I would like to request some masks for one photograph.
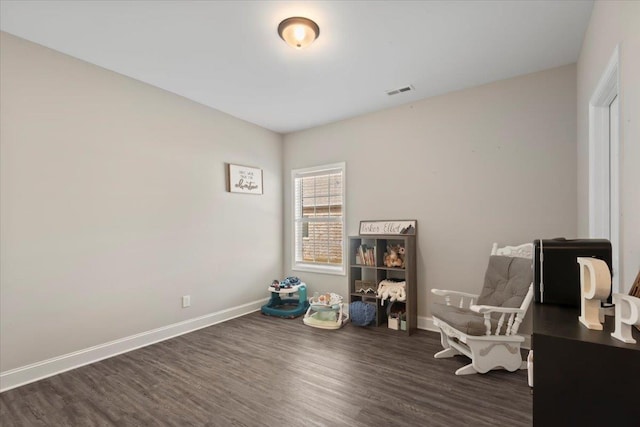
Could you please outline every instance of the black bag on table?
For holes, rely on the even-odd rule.
[[[576,239],[570,240],[562,238],[542,239],[534,240],[534,289],[535,301],[539,303],[580,307],[580,270],[577,261],[577,257],[592,257],[600,259],[606,262],[610,270],[612,269],[612,250],[610,241],[605,239]],[[607,301],[611,303],[611,294]]]

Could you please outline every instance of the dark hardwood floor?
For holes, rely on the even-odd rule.
[[[432,355],[441,348],[437,333],[421,331],[410,337],[395,335],[385,328],[361,328],[349,324],[337,332],[303,326],[301,319],[287,320],[254,313],[236,319],[80,368],[0,394],[0,422],[2,426],[271,426],[530,426],[532,422],[532,399],[525,371],[513,373],[494,371],[484,375],[455,376],[454,371],[468,362],[462,357],[435,360]]]

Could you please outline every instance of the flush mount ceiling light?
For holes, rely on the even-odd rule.
[[[278,33],[283,40],[289,45],[297,49],[301,49],[310,45],[319,35],[319,26],[313,21],[303,17],[290,17],[281,22],[278,27]]]

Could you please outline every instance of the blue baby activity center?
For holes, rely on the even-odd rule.
[[[275,316],[286,318],[294,318],[305,314],[309,306],[307,298],[307,289],[306,284],[296,277],[288,277],[282,281],[274,280],[272,284],[268,289],[271,294],[269,302],[261,307],[261,312],[266,315]],[[298,294],[297,298],[291,294]]]

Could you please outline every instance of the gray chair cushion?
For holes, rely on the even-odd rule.
[[[439,303],[435,303],[431,305],[431,310],[432,316],[441,320],[457,330],[468,335],[481,336],[486,334],[486,328],[484,324],[484,318],[482,314],[473,312],[468,309],[460,308],[456,306],[449,306]],[[494,331],[497,326],[497,322],[492,318],[492,331]]]
[[[532,260],[524,258],[500,256],[491,256],[485,276],[485,283],[480,296],[474,304],[492,306],[516,308],[521,306],[533,279],[532,274]],[[433,303],[431,307],[432,316],[441,320],[461,332],[475,336],[481,336],[486,334],[486,328],[483,315],[465,308],[437,303]],[[493,313],[491,317],[491,330],[494,334],[501,314]],[[508,315],[505,319],[500,333],[505,333]]]
[[[520,307],[524,299],[533,280],[532,265],[531,259],[517,257],[495,256],[491,256],[485,276],[484,286],[476,304],[503,307],[515,308]]]

